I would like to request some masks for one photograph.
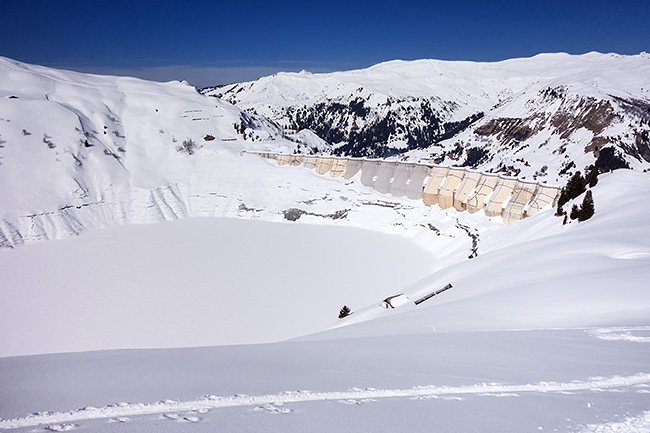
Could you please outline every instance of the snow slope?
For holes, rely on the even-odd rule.
[[[481,255],[472,261],[455,263],[404,289],[403,293],[413,301],[449,283],[453,284],[453,288],[417,306],[411,302],[392,310],[387,310],[376,304],[356,313],[340,324],[366,322],[358,326],[350,326],[332,334],[336,339],[347,333],[354,336],[366,335],[409,334],[435,331],[478,331],[503,329],[568,328],[591,326],[618,326],[647,323],[650,313],[650,243],[648,236],[650,225],[647,220],[650,180],[649,174],[620,170],[602,176],[593,193],[597,211],[593,219],[580,223],[574,221],[564,226],[549,212],[490,233],[481,239]],[[370,322],[374,317],[383,319]]]
[[[130,431],[212,431],[245,432],[249,431],[318,432],[398,431],[499,432],[507,431],[610,432],[645,432],[648,428],[650,377],[648,370],[648,327],[627,329],[561,330],[467,333],[445,333],[309,342],[289,342],[263,345],[135,351],[113,351],[0,359],[0,429],[7,432],[86,430],[101,432]],[[640,340],[599,338],[604,334],[615,335],[623,333]]]

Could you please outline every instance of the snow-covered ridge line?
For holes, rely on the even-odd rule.
[[[331,177],[353,178],[361,171],[360,182],[364,185],[384,194],[390,194],[395,197],[406,197],[416,200],[423,200],[425,204],[431,206],[437,204],[443,209],[454,208],[460,212],[466,211],[473,213],[483,210],[488,217],[502,217],[504,223],[510,224],[535,214],[547,206],[555,207],[561,191],[559,187],[539,182],[527,181],[495,173],[484,173],[474,170],[423,163],[411,163],[361,158],[350,158],[330,156],[317,156],[291,155],[269,152],[253,152],[264,158],[275,160],[280,165],[301,166],[315,170],[320,176],[329,173]]]
[[[293,403],[336,400],[346,400],[392,398],[434,398],[438,396],[446,396],[537,392],[541,393],[587,391],[626,387],[650,383],[650,374],[640,373],[634,375],[591,378],[585,381],[559,382],[541,382],[530,384],[507,385],[496,383],[483,383],[461,386],[424,386],[407,389],[376,389],[372,388],[325,392],[297,391],[288,391],[275,394],[253,396],[247,395],[218,396],[208,395],[200,399],[187,401],[165,400],[155,403],[119,403],[98,408],[88,407],[66,412],[41,412],[19,418],[0,420],[0,428],[5,430],[51,424],[70,423],[84,420],[118,418],[122,417],[215,409],[241,406],[278,405]]]
[[[349,88],[362,95],[366,89],[372,93],[397,97],[427,97],[435,95],[443,99],[452,100],[460,94],[464,100],[479,100],[487,110],[496,102],[512,94],[523,90],[532,85],[546,85],[581,80],[580,87],[589,89],[598,88],[599,83],[586,81],[594,69],[599,69],[599,81],[612,82],[618,85],[618,94],[637,92],[639,83],[633,80],[637,73],[632,67],[647,69],[650,65],[648,54],[626,56],[593,52],[582,55],[570,55],[566,53],[544,53],[528,58],[517,58],[494,62],[450,61],[431,59],[423,59],[408,61],[397,60],[380,63],[364,69],[308,74],[282,72],[253,81],[203,89],[202,92],[211,95],[232,95],[236,103],[252,104],[265,100],[277,105],[291,105],[297,102],[349,94]],[[473,94],[481,94],[479,99]]]

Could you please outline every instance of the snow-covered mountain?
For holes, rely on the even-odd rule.
[[[228,140],[237,135],[232,125],[247,117],[231,105],[202,97],[192,87],[179,82],[162,84],[127,78],[93,76],[23,64],[0,57],[0,72],[3,78],[0,84],[0,167],[2,214],[0,225],[0,246],[9,247],[34,239],[56,238],[78,233],[89,227],[110,225],[147,219],[154,215],[187,215],[191,211],[179,198],[178,184],[169,180],[169,171],[179,171],[191,176],[197,160],[191,156],[202,149],[214,154],[218,148],[234,148]],[[273,125],[262,125],[255,133],[271,139],[275,133]]]
[[[643,161],[621,151],[643,151],[646,79],[637,74],[649,62],[645,56],[549,55],[491,65],[434,62],[392,63],[362,71],[311,76],[282,74],[270,79],[305,80],[287,91],[277,88],[271,99],[288,101],[276,115],[257,106],[257,114],[201,94],[183,82],[160,83],[55,70],[0,58],[0,419],[0,431],[211,431],[356,432],[360,431],[565,432],[643,432],[649,429],[650,237],[650,179]],[[501,151],[474,165],[489,171],[497,159],[526,158],[519,176],[544,169],[549,183],[598,160],[583,149],[597,137],[621,137],[607,160],[601,146],[599,157],[611,165],[622,158],[635,169],[603,173],[591,189],[597,212],[589,221],[561,220],[550,206],[509,226],[481,211],[470,214],[375,190],[363,184],[361,174],[333,177],[303,167],[280,166],[251,152],[328,153],[338,149],[308,129],[288,131],[282,116],[303,93],[309,99],[325,91],[314,82],[331,80],[323,103],[351,94],[341,76],[369,75],[379,70],[372,89],[365,78],[355,110],[376,114],[382,105],[413,112],[412,122],[425,125],[419,113],[424,100],[443,121],[436,135],[454,130],[451,122],[466,120],[470,126],[435,147],[404,152],[399,158],[428,159],[438,148],[450,153],[463,133]],[[619,116],[596,134],[595,114],[582,126],[551,126],[574,99],[606,101]],[[548,104],[539,131],[513,146],[506,119],[529,119],[535,104],[523,103],[533,97]],[[436,65],[457,79],[435,97],[415,78]],[[567,84],[571,75],[583,77],[590,61],[599,64],[603,79]],[[567,74],[541,83],[544,62],[552,73],[562,62]],[[487,70],[481,83],[462,77],[469,69]],[[352,315],[336,320],[341,306],[351,306]],[[504,78],[501,65],[520,65]],[[551,153],[560,140],[567,145],[563,153]],[[359,129],[371,118],[355,115]],[[579,205],[587,192],[564,205]],[[533,146],[546,133],[548,145]],[[395,82],[403,83],[382,101]]]
[[[136,79],[88,75],[30,65],[2,58],[0,68],[3,78],[0,85],[0,186],[0,245],[8,249],[39,240],[68,238],[93,229],[136,223],[152,223],[191,217],[232,217],[289,223],[315,223],[359,228],[404,236],[433,255],[436,273],[460,265],[461,275],[470,275],[463,262],[502,250],[515,251],[524,244],[552,238],[572,229],[553,214],[550,204],[517,228],[505,229],[500,216],[487,217],[483,210],[472,214],[425,204],[420,200],[378,192],[364,182],[363,173],[342,177],[321,176],[305,167],[279,167],[249,151],[326,153],[328,145],[306,129],[290,138],[278,123],[259,114],[247,113],[224,101],[203,95],[182,82],[154,83]],[[422,76],[421,68],[477,68],[476,64],[422,62],[381,65],[369,70],[316,76],[317,82],[341,76],[375,76],[374,90],[390,84],[385,70],[411,71],[405,65],[414,66],[412,74]],[[610,192],[603,203],[597,190],[595,194],[597,214],[624,202],[624,191],[648,177],[638,172],[639,178],[614,176],[612,190],[621,185],[621,198]],[[540,78],[521,80],[521,74],[513,74],[513,78],[483,87],[500,89],[494,96],[518,82],[520,94]],[[346,286],[331,289],[330,309],[345,301]],[[549,60],[569,60],[581,65],[592,58],[600,62],[603,56],[591,55],[575,58],[553,55]],[[325,313],[317,327],[296,328],[294,336],[326,328],[329,322]],[[308,84],[315,76],[282,74],[270,79],[305,79],[303,87],[314,92]],[[392,295],[370,289],[358,298],[360,303],[373,303],[376,296]],[[470,113],[470,93],[464,92],[465,100],[453,112]],[[628,58],[606,56],[611,61],[647,62],[643,56]],[[602,83],[601,88],[633,86],[624,74],[617,79],[626,86]],[[558,161],[541,160],[555,172],[563,170]],[[501,74],[501,65],[485,65],[491,75]],[[399,92],[425,91],[411,78],[412,88]],[[252,336],[237,341],[258,343],[259,338]],[[21,318],[5,314],[6,320],[17,322]],[[401,290],[414,281],[405,277]],[[580,204],[583,195],[565,205]],[[208,339],[211,344],[232,340]],[[280,99],[291,100],[291,92]],[[484,103],[491,98],[485,92]],[[622,213],[620,222],[629,217]],[[514,60],[515,67],[524,61]]]
[[[313,190],[289,181],[284,174],[256,156],[244,154],[244,150],[271,150],[290,153],[300,146],[314,152],[325,150],[323,141],[307,130],[289,140],[283,138],[277,126],[263,117],[249,115],[228,103],[200,95],[194,88],[179,82],[155,83],[129,78],[94,76],[30,65],[3,58],[0,62],[0,153],[0,247],[13,247],[34,240],[64,238],[94,228],[141,222],[155,222],[191,216],[243,216],[284,221],[284,211],[309,204],[309,212],[323,217],[341,211],[351,225],[367,225],[366,217],[354,209],[374,208],[375,214],[384,212],[387,219],[377,218],[376,227],[385,230],[407,218],[389,206],[381,209],[367,204],[367,191],[335,181],[318,180]],[[332,199],[332,181],[343,190],[354,189],[360,200],[346,202],[351,195],[343,192]],[[416,216],[407,223],[414,235],[423,231]],[[303,173],[297,176],[311,178],[311,174]]]
[[[440,164],[464,166],[562,184],[573,172],[594,164],[605,171],[622,167],[645,169],[650,167],[650,55],[625,56],[592,52],[584,55],[546,54],[494,63],[458,62],[427,60],[386,62],[367,69],[323,74],[297,73],[281,73],[255,81],[202,90],[206,94],[226,100],[249,112],[266,116],[284,127],[286,136],[306,128],[333,145],[334,152],[341,155],[383,157],[397,156],[409,160],[430,160]]]

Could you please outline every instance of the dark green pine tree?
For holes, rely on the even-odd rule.
[[[345,305],[340,310],[338,318],[341,319],[348,316],[351,312],[350,308]]]
[[[586,181],[589,187],[592,188],[597,185],[598,179],[599,170],[598,168],[594,166],[589,172],[586,178]]]
[[[585,221],[589,219],[594,215],[595,211],[594,203],[591,190],[589,190],[585,195],[578,216],[578,221]]]
[[[565,192],[565,188],[562,188],[558,201],[557,206],[558,204],[558,209],[561,209],[565,203],[566,204],[569,200]],[[558,213],[556,213],[557,216],[561,216],[562,215],[558,210]]]
[[[560,197],[558,200],[558,207],[563,205],[570,200],[575,198],[582,194],[586,189],[586,181],[582,176],[580,171],[578,171],[570,178],[566,186],[562,190]]]
[[[571,220],[573,220],[577,219],[580,214],[580,209],[577,204],[574,204],[572,207],[571,211],[569,217],[570,215]]]

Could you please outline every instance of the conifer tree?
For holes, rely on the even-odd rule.
[[[340,310],[338,318],[341,319],[348,316],[351,312],[350,308],[345,305]]]
[[[569,200],[565,192],[565,188],[562,188],[561,193],[560,191],[560,196],[557,203],[558,209],[561,209],[563,205],[567,203]],[[558,213],[556,213],[557,216],[561,216],[561,214],[558,210]]]
[[[580,214],[580,209],[577,204],[574,204],[572,207],[570,214],[570,218],[573,220],[577,219]]]
[[[576,198],[584,192],[586,188],[586,181],[582,176],[580,171],[578,171],[570,178],[566,186],[562,190],[560,197],[558,200],[558,207],[563,205],[570,200]]]
[[[598,168],[594,166],[590,171],[586,177],[586,181],[590,188],[592,188],[597,184],[598,180],[598,176],[599,172]]]
[[[579,221],[585,221],[589,219],[594,215],[595,211],[594,203],[591,190],[589,190],[585,195],[579,213],[577,217]]]

